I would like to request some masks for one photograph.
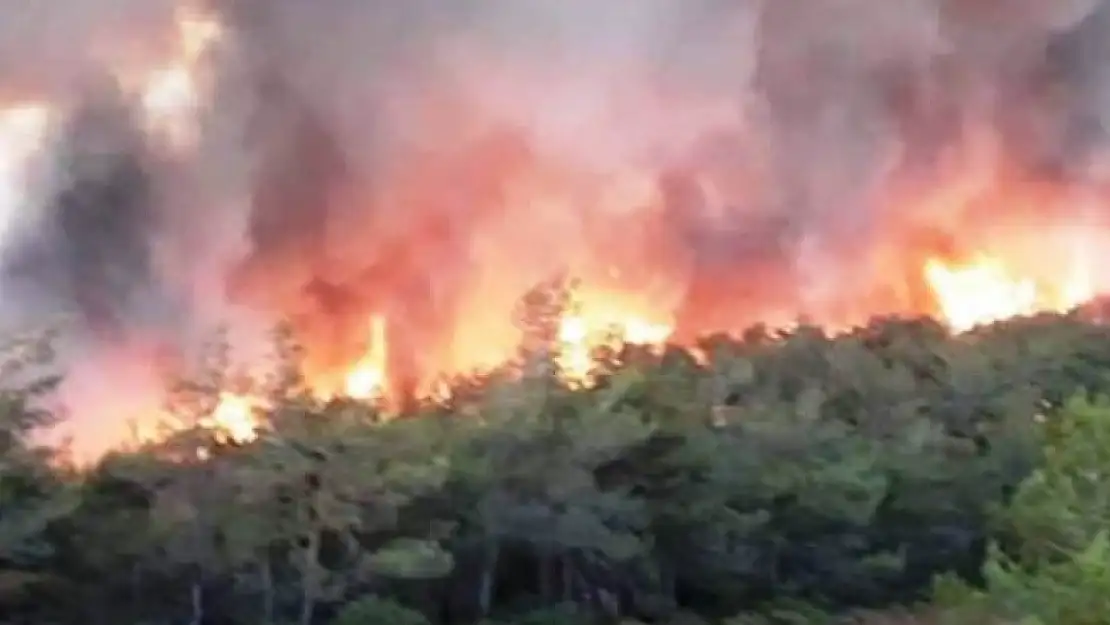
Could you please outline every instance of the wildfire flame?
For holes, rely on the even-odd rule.
[[[558,337],[562,347],[558,363],[564,375],[573,382],[584,383],[593,369],[593,351],[608,340],[613,340],[630,345],[657,346],[666,342],[674,329],[666,324],[652,323],[642,318],[625,313],[624,318],[609,319],[599,316],[592,317],[584,314],[567,315],[561,320]]]
[[[245,444],[256,439],[259,427],[259,422],[256,416],[257,404],[250,396],[225,392],[220,395],[218,404],[210,416],[201,421],[201,425],[212,430],[218,444]]]
[[[922,274],[937,299],[938,313],[954,331],[962,332],[984,324],[1043,311],[1066,311],[1089,300],[1094,294],[1086,271],[1078,270],[1058,287],[1039,288],[1035,280],[1012,275],[1001,258],[987,254],[980,254],[965,262],[953,263],[930,257],[924,264]],[[609,341],[641,346],[660,346],[670,339],[674,328],[667,323],[653,322],[617,305],[610,304],[564,315],[559,324],[558,338],[561,348],[558,363],[564,376],[573,384],[586,384],[593,367],[593,350]],[[366,350],[344,375],[343,394],[353,399],[374,400],[385,397],[388,378],[388,343],[385,316],[375,315],[370,318]],[[219,443],[245,444],[255,439],[259,429],[257,415],[258,403],[249,396],[225,392],[204,425],[212,429]]]
[[[370,321],[369,344],[365,354],[350,370],[345,377],[344,391],[348,397],[365,400],[370,399],[380,398],[384,392],[386,379],[387,342],[386,325],[384,317],[376,315]]]
[[[998,258],[983,257],[966,264],[952,266],[936,259],[930,259],[926,264],[925,273],[930,285],[937,295],[941,312],[951,326],[958,331],[970,329],[974,326],[1034,312],[1037,304],[1037,289],[1032,280],[1011,278]]]
[[[924,275],[938,302],[939,312],[954,331],[965,331],[981,325],[1043,311],[1066,312],[1090,299],[1093,294],[1087,273],[1079,270],[1061,285],[1040,286],[1034,279],[1014,276],[999,257],[981,254],[966,263],[950,264],[936,258],[929,259],[925,264]]]
[[[597,214],[620,215],[630,230],[643,228],[645,241],[668,240],[651,228],[666,229],[654,222],[663,202],[656,183],[659,172],[631,170],[613,176],[613,182],[581,190],[574,175],[566,176],[559,165],[511,152],[490,157],[490,164],[477,157],[464,170],[496,178],[506,204],[526,207],[544,219],[518,221],[515,212],[507,211],[503,221],[492,219],[471,249],[481,267],[466,282],[476,294],[466,293],[451,319],[436,322],[448,328],[439,339],[442,344],[428,348],[432,362],[417,385],[425,389],[435,376],[491,366],[510,358],[514,339],[508,323],[486,309],[489,294],[518,296],[521,278],[513,272],[518,257],[531,258],[533,253],[544,267],[548,259],[539,251],[502,241],[555,241],[575,250],[566,255],[582,265],[583,278],[609,283],[608,253],[621,256],[621,250],[604,249],[609,241],[567,241],[559,237],[576,202],[592,202]],[[897,258],[912,264],[907,272],[914,285],[928,291],[927,301],[897,302],[896,312],[937,314],[955,333],[992,322],[1041,311],[1066,311],[1091,299],[1096,291],[1085,258],[1058,271],[1031,276],[1017,261],[1026,251],[1021,246],[995,251],[976,245],[976,234],[961,239],[963,256],[925,244]],[[226,35],[217,17],[195,10],[183,10],[177,16],[172,58],[146,63],[142,71],[117,71],[121,89],[134,96],[143,118],[145,133],[176,150],[188,150],[195,144],[200,129],[196,126],[205,101],[204,58]],[[558,320],[559,368],[571,383],[586,384],[593,367],[592,351],[608,342],[660,347],[682,335],[678,303],[628,287],[589,289],[574,308]],[[308,380],[321,399],[340,395],[366,401],[390,400],[392,378],[401,377],[391,358],[412,347],[392,334],[392,323],[401,315],[376,301],[357,311],[355,341],[365,343],[345,355],[335,370]],[[49,104],[25,103],[0,109],[0,242],[26,191],[26,164],[43,143],[54,109]],[[263,403],[249,394],[221,392],[215,409],[201,422],[213,431],[217,443],[244,444],[257,438]],[[968,177],[972,185],[957,171],[950,186],[940,185],[933,200],[939,214],[956,211],[980,191],[979,171]],[[396,202],[402,210],[406,204],[434,203],[440,199],[427,189],[443,185],[426,179],[423,163],[414,166],[414,173],[398,165],[418,189],[410,199],[406,186]],[[737,296],[740,302],[761,310],[786,310],[789,305],[778,301],[759,309],[765,302],[758,301],[767,282],[766,290],[777,292],[776,276],[749,275],[755,294]],[[655,247],[627,254],[633,258],[625,266],[644,266],[643,273],[667,273],[665,262],[652,257]],[[703,331],[737,331],[738,327],[704,327]],[[514,238],[518,229],[538,230]],[[870,298],[857,308],[872,309]],[[1033,193],[1028,203],[1035,204],[1041,199]],[[442,168],[450,170],[456,165],[450,161]],[[1083,235],[1074,235],[1075,248]]]

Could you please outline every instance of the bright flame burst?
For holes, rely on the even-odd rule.
[[[581,314],[566,315],[561,321],[558,338],[562,348],[558,363],[564,375],[571,381],[577,383],[586,383],[593,366],[593,353],[596,348],[612,341],[633,345],[657,346],[666,342],[674,329],[669,325],[650,322],[643,318],[626,315],[614,318],[607,318],[603,316],[593,317]]]
[[[218,403],[209,416],[201,421],[201,426],[213,431],[217,444],[246,444],[256,439],[261,428],[260,414],[263,410],[262,402],[248,394],[240,394],[224,391],[220,396]],[[377,314],[370,319],[368,344],[364,354],[344,377],[343,394],[348,397],[360,400],[379,400],[385,397],[386,379],[387,338],[385,318]],[[200,449],[198,453],[202,458],[209,452]],[[322,398],[327,398],[329,394],[321,393]]]
[[[223,392],[220,397],[218,404],[210,416],[201,421],[201,426],[211,430],[215,436],[217,444],[245,444],[254,440],[257,436],[260,424],[256,414],[258,407],[258,402],[248,395],[241,395],[228,392]]]
[[[387,350],[386,325],[384,317],[377,315],[371,318],[369,345],[364,355],[347,374],[345,378],[344,391],[348,397],[365,400],[380,398],[385,391]]]
[[[1061,286],[1054,288],[1039,285],[1034,279],[1014,276],[999,257],[981,253],[968,262],[953,264],[934,258],[927,260],[923,273],[937,300],[939,312],[953,330],[958,332],[1010,318],[1029,315],[1043,311],[1066,312],[1088,300],[1094,295],[1087,272],[1077,270]]]

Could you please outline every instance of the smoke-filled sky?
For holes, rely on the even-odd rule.
[[[194,129],[184,145],[157,139],[143,120],[143,102],[128,85],[181,56],[181,3],[173,0],[0,0],[0,102],[50,104],[50,130],[16,177],[0,152],[0,181],[18,180],[17,192],[0,188],[1,319],[9,323],[64,313],[76,319],[67,396],[83,406],[75,431],[117,428],[124,395],[148,402],[161,374],[158,366],[221,322],[248,343],[277,318],[293,319],[321,371],[357,356],[370,312],[388,316],[399,370],[459,369],[502,355],[515,339],[504,331],[517,296],[556,271],[567,270],[676,326],[679,336],[806,314],[838,324],[885,312],[935,312],[920,273],[924,258],[990,251],[1044,280],[1079,251],[1097,268],[1104,237],[1106,129],[1110,118],[1110,4],[1091,0],[219,0],[195,9],[218,20],[222,35],[192,61]]]

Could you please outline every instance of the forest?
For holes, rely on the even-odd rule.
[[[34,363],[50,357],[50,338],[12,341],[5,354],[0,411],[0,622],[42,625],[574,625],[586,623],[767,625],[1110,624],[1110,401],[1110,329],[1077,312],[1007,320],[956,335],[929,318],[883,318],[835,335],[805,323],[785,332],[757,326],[737,336],[707,336],[696,350],[618,345],[599,350],[591,384],[567,384],[553,364],[551,297],[526,305],[520,357],[500,370],[456,381],[450,393],[390,415],[371,402],[316,399],[303,389],[294,341],[284,332],[274,334],[281,364],[266,382],[265,430],[243,445],[214,437],[201,418],[229,381],[218,340],[200,373],[183,378],[172,395],[172,409],[198,423],[152,443],[114,452],[91,467],[74,468],[34,443],[33,431],[59,416],[41,406],[57,379],[33,377]]]

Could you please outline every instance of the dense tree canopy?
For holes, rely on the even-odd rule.
[[[309,625],[538,624],[602,622],[771,624],[857,622],[1110,623],[1110,539],[1106,530],[1110,511],[1110,406],[1098,398],[1110,388],[1110,329],[1075,316],[1050,315],[1001,323],[956,336],[929,319],[883,319],[836,337],[806,325],[784,333],[755,327],[738,338],[708,337],[696,352],[625,347],[600,353],[593,385],[562,384],[548,350],[549,327],[531,318],[519,364],[457,384],[455,393],[388,420],[373,404],[344,400],[318,401],[302,390],[295,374],[270,387],[264,434],[251,443],[211,445],[207,454],[192,453],[212,435],[200,427],[144,447],[111,455],[89,470],[74,472],[29,443],[26,434],[46,417],[34,399],[47,386],[9,365],[0,399],[0,604],[14,622],[96,625],[187,624]],[[195,383],[188,392],[202,396],[215,388]],[[200,412],[205,402],[179,403]]]

